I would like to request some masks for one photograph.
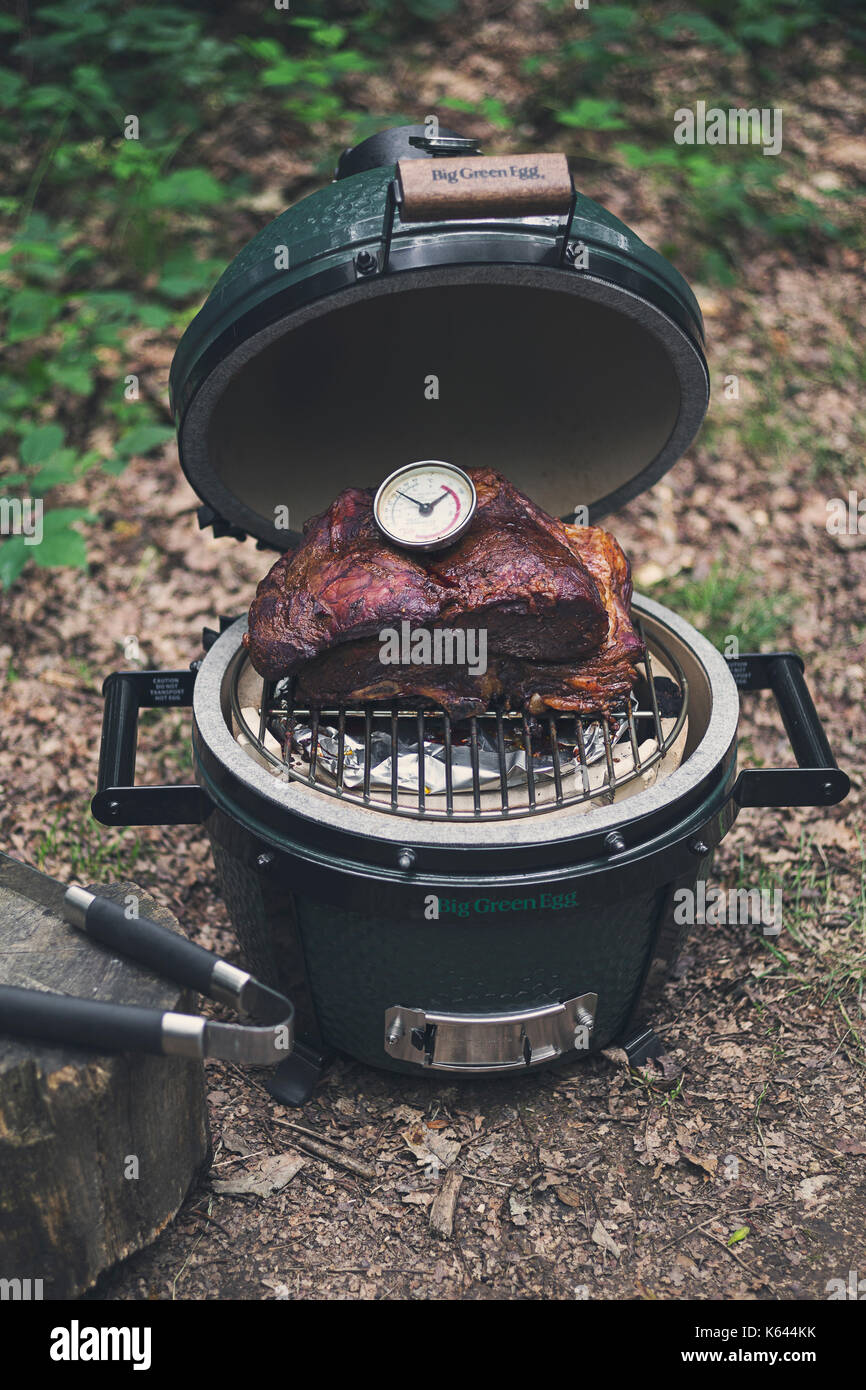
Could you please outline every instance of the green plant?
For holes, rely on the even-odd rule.
[[[219,90],[223,101],[238,99],[245,84],[237,71],[234,46],[206,33],[206,7],[155,5],[122,7],[110,0],[77,0],[74,5],[36,3],[13,18],[5,15],[0,22],[10,44],[15,66],[4,66],[0,80],[0,142],[15,143],[20,137],[22,119],[30,136],[47,140],[56,132],[60,120],[67,121],[66,139],[104,136],[109,125],[119,131],[125,114],[147,112],[148,138],[162,142],[176,130],[198,125],[202,101],[210,90]]]
[[[842,1038],[851,1037],[856,1054],[866,1058],[866,1040],[851,1015],[860,1012],[866,992],[866,854],[861,836],[857,836],[859,849],[844,875],[831,869],[824,856],[817,853],[807,832],[802,832],[796,856],[790,862],[771,866],[740,851],[736,887],[780,892],[782,907],[782,933],[776,938],[755,930],[755,939],[769,956],[766,975],[780,976],[786,983],[790,999],[801,1003],[811,999],[823,1009],[834,1007],[846,1026]]]
[[[31,545],[23,534],[10,535],[0,547],[0,586],[10,588],[30,560],[42,568],[75,567],[84,568],[87,562],[86,545],[83,537],[75,528],[75,523],[96,520],[86,509],[57,507],[45,512],[42,521],[42,536],[37,544]]]
[[[580,97],[569,108],[555,110],[555,119],[559,125],[581,129],[602,131],[620,129],[626,126],[627,122],[623,117],[619,101],[604,98]]]
[[[856,24],[863,14],[858,0],[696,0],[698,12],[672,17],[703,42],[714,42],[727,50],[730,44],[753,51],[765,48],[782,48],[820,25],[838,25],[841,32],[854,36],[863,30]]]
[[[794,600],[788,595],[774,593],[762,594],[756,583],[756,576],[742,570],[732,570],[721,558],[704,578],[664,580],[651,587],[651,596],[672,607],[700,629],[718,648],[723,649],[728,636],[736,636],[740,650],[759,649],[777,640],[788,628],[794,612]]]
[[[76,806],[65,806],[59,810],[47,828],[36,837],[33,848],[36,866],[42,870],[55,869],[65,872],[68,866],[69,877],[82,884],[132,878],[142,850],[142,842],[129,831],[108,834]]]
[[[93,468],[119,474],[131,457],[159,448],[173,435],[166,406],[150,374],[143,373],[137,399],[126,383],[139,372],[129,341],[146,333],[176,337],[259,212],[248,195],[256,186],[254,126],[267,128],[269,141],[286,138],[312,170],[329,171],[339,148],[391,121],[419,121],[427,112],[376,111],[366,92],[370,74],[391,75],[395,48],[405,64],[428,63],[440,37],[447,44],[461,22],[458,0],[305,0],[304,14],[198,0],[138,6],[113,0],[32,0],[0,17],[0,155],[4,162],[4,192],[0,199],[0,314],[5,352],[0,372],[0,444],[5,499],[45,498],[49,535],[40,547],[24,547],[21,536],[0,540],[0,585],[7,586],[26,561],[82,563],[82,497],[62,495]],[[593,162],[654,180],[669,216],[671,254],[703,279],[733,283],[744,254],[772,237],[810,258],[833,240],[863,249],[855,188],[807,188],[795,155],[674,146],[669,91],[658,79],[670,53],[697,57],[725,106],[746,73],[761,78],[768,92],[781,88],[796,65],[817,61],[797,48],[803,35],[822,30],[835,42],[856,40],[860,23],[855,0],[691,0],[686,4],[593,3],[584,12],[554,0],[540,8],[538,34],[520,80],[474,100],[446,91],[440,104],[540,148],[554,140]],[[747,448],[770,459],[796,448],[808,453],[812,475],[839,476],[843,461],[832,440],[822,440],[789,403],[785,386],[767,382],[760,410],[749,406],[740,417]],[[850,351],[828,368],[835,381],[850,368]],[[862,421],[849,431],[855,450],[863,436]]]
[[[236,199],[240,186],[225,187],[203,166],[179,163],[184,145],[177,132],[199,130],[219,107],[230,106],[254,86],[253,64],[237,65],[238,44],[209,34],[206,6],[120,8],[110,0],[78,0],[74,7],[36,2],[16,18],[0,17],[7,53],[0,67],[0,148],[10,174],[0,212],[10,228],[0,259],[0,319],[6,351],[0,377],[0,432],[6,452],[18,456],[1,481],[7,504],[36,498],[45,505],[43,539],[33,546],[14,533],[0,543],[0,585],[8,588],[31,558],[39,566],[84,565],[87,551],[79,526],[96,518],[82,507],[59,506],[55,491],[77,481],[94,465],[118,474],[133,456],[158,448],[174,435],[164,403],[142,390],[126,344],[132,331],[161,331],[173,322],[177,307],[201,296],[223,267],[224,258],[202,253],[196,235],[205,222],[218,223],[223,205]],[[100,424],[113,443],[90,448],[86,437]]]
[[[86,564],[86,547],[76,524],[96,519],[86,509],[54,506],[53,491],[78,480],[95,464],[118,472],[133,454],[148,452],[174,435],[156,404],[146,399],[127,400],[122,362],[126,336],[133,327],[162,327],[171,319],[171,311],[123,289],[83,291],[93,265],[93,255],[71,224],[53,224],[40,213],[33,213],[0,259],[0,318],[3,322],[6,354],[0,381],[0,432],[17,455],[18,468],[6,471],[2,481],[5,499],[35,499],[46,504],[41,542],[31,545],[23,535],[10,535],[0,543],[0,585],[7,589],[18,577],[29,560],[42,567]],[[104,458],[99,450],[83,447],[79,420],[82,399],[112,422],[117,433],[113,455]]]
[[[699,272],[707,279],[731,283],[731,268],[741,257],[745,237],[784,240],[789,246],[810,250],[817,239],[859,241],[862,232],[852,217],[831,215],[832,197],[826,196],[822,205],[802,195],[787,192],[788,166],[777,158],[766,158],[760,149],[726,148],[698,149],[666,142],[656,148],[646,148],[631,142],[621,142],[613,151],[627,167],[655,175],[669,198],[675,199],[680,189],[680,206],[687,210],[687,224],[696,242],[704,246]],[[720,98],[717,104],[727,109],[728,101]]]
[[[356,48],[344,46],[349,32],[344,26],[307,16],[293,19],[290,24],[309,38],[309,46],[296,53],[287,51],[281,42],[274,38],[240,39],[241,47],[261,63],[261,80],[267,87],[288,89],[283,103],[286,110],[299,121],[309,123],[344,119],[350,112],[339,85],[346,77],[371,70],[372,62]]]
[[[837,441],[814,417],[812,405],[816,391],[829,383],[844,391],[862,370],[854,323],[839,320],[840,341],[829,350],[826,378],[818,371],[804,369],[790,354],[769,353],[760,371],[749,373],[743,399],[734,407],[721,403],[713,412],[700,441],[712,460],[728,457],[732,448],[743,449],[762,467],[781,478],[801,477],[831,485],[843,494],[857,476],[851,472],[851,457],[860,458],[866,445],[866,411],[859,407],[852,412],[843,439]]]
[[[487,96],[477,103],[454,97],[443,97],[439,103],[442,108],[475,116],[485,120],[493,127],[500,130],[510,130],[513,125],[513,120],[506,107],[500,99]]]
[[[851,189],[816,189],[814,195],[802,191],[801,161],[785,147],[781,155],[766,157],[760,149],[682,146],[673,142],[673,102],[667,84],[654,81],[660,67],[659,55],[697,47],[710,55],[702,66],[707,85],[697,93],[709,106],[740,107],[744,71],[754,70],[753,82],[768,87],[762,72],[770,55],[772,83],[787,80],[781,64],[803,33],[823,25],[847,36],[855,5],[848,0],[704,0],[699,0],[685,10],[666,5],[594,5],[567,19],[559,5],[550,4],[551,22],[563,36],[560,46],[533,54],[523,65],[532,87],[522,116],[539,124],[592,133],[594,137],[574,146],[574,154],[645,172],[661,189],[677,239],[672,249],[676,257],[684,242],[701,280],[732,285],[745,244],[783,240],[805,255],[813,255],[817,244],[836,240],[863,249],[863,230],[851,206]],[[639,82],[643,98],[636,115],[633,90]],[[614,132],[629,128],[629,140],[616,141]]]

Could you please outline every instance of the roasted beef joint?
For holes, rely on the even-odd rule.
[[[372,490],[346,489],[325,513],[308,521],[299,550],[283,556],[259,585],[244,640],[256,671],[272,680],[294,675],[298,700],[317,705],[398,698],[443,707],[456,719],[485,711],[494,702],[539,713],[546,708],[588,713],[619,703],[635,683],[633,664],[643,649],[630,621],[631,581],[629,563],[615,539],[600,528],[567,526],[545,513],[501,476],[488,468],[471,471],[479,503],[473,523],[457,543],[442,553],[409,555],[389,543],[374,524]],[[418,630],[484,633],[484,665],[383,662],[382,633]]]

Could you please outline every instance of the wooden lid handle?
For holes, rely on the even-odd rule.
[[[402,202],[401,215],[406,221],[443,220],[463,216],[475,217],[526,216],[568,211],[573,194],[573,186],[565,154],[557,153],[526,155],[479,156],[402,160],[396,166]]]

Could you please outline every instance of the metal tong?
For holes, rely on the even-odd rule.
[[[17,1037],[95,1048],[102,1051],[140,1051],[151,1054],[217,1058],[251,1065],[274,1066],[287,1059],[294,1046],[294,1008],[289,999],[242,970],[147,917],[128,917],[121,905],[77,886],[67,887],[0,852],[0,882],[50,909],[100,943],[174,981],[233,1008],[256,1022],[225,1023],[187,1014],[95,1000],[0,984],[0,1032]]]

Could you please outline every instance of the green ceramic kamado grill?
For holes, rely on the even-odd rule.
[[[95,816],[107,824],[203,824],[211,838],[218,878],[248,965],[294,999],[297,1041],[293,1062],[282,1066],[284,1099],[303,1099],[329,1053],[338,1050],[387,1070],[484,1074],[525,1070],[619,1042],[637,1063],[658,1047],[651,1028],[652,1001],[680,946],[674,895],[707,875],[714,850],[742,807],[834,804],[847,792],[793,653],[749,654],[728,661],[674,612],[638,595],[633,611],[647,646],[635,695],[610,722],[552,714],[541,735],[524,716],[496,711],[454,727],[442,713],[398,707],[298,709],[288,684],[261,681],[241,642],[247,618],[222,619],[189,671],[117,673],[109,677]],[[182,339],[171,370],[171,390],[184,472],[202,500],[200,524],[268,549],[294,547],[304,522],[348,486],[378,486],[389,473],[419,458],[496,468],[553,515],[595,522],[655,482],[687,448],[707,411],[708,383],[700,308],[682,276],[614,216],[575,190],[562,155],[483,157],[471,140],[414,126],[385,131],[343,155],[334,181],[273,220],[231,263]],[[195,785],[134,786],[138,708],[191,704]],[[773,689],[798,767],[736,771],[740,689]],[[288,755],[273,731],[307,730],[306,756]],[[390,778],[370,778],[373,746],[389,752]]]

